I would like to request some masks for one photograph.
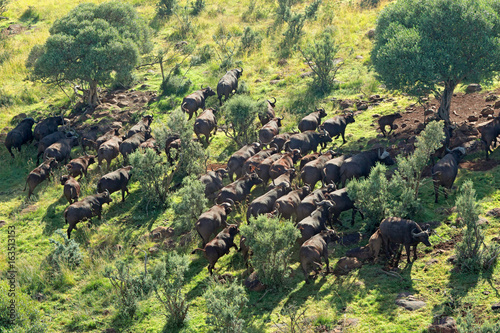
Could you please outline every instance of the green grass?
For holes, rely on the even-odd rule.
[[[27,175],[35,166],[36,147],[23,146],[23,152],[12,160],[5,149],[0,149],[0,219],[16,227],[18,280],[20,291],[31,296],[41,292],[46,299],[36,303],[50,332],[100,332],[111,327],[124,332],[158,332],[163,330],[165,321],[160,304],[153,295],[140,301],[136,316],[131,320],[120,319],[111,283],[103,276],[104,269],[119,259],[129,261],[134,271],[143,272],[145,252],[155,244],[143,236],[157,226],[171,224],[175,216],[171,208],[164,210],[145,210],[138,179],[133,179],[126,202],[122,203],[119,193],[112,194],[113,202],[105,206],[102,221],[95,219],[91,225],[84,223],[72,235],[84,253],[84,260],[80,267],[56,272],[45,261],[52,248],[49,240],[57,229],[66,229],[62,213],[67,206],[58,180],[63,171],[57,170],[52,181],[40,184],[29,201],[22,190]],[[359,323],[345,331],[354,332],[424,332],[435,316],[441,314],[459,315],[462,311],[472,311],[479,323],[498,320],[500,315],[492,311],[490,305],[497,301],[500,284],[498,264],[493,272],[474,275],[457,274],[447,259],[454,252],[449,250],[439,254],[421,245],[418,252],[426,255],[411,265],[400,264],[402,280],[382,273],[382,264],[368,264],[346,276],[322,276],[309,286],[304,283],[297,252],[293,259],[293,274],[281,290],[264,293],[247,291],[249,300],[241,313],[249,332],[273,332],[272,324],[284,321],[278,317],[281,310],[291,304],[305,310],[307,319],[315,325],[325,325],[332,329],[347,318],[359,318]],[[247,54],[238,53],[235,58],[244,68],[242,79],[255,99],[277,98],[277,114],[285,115],[284,129],[296,129],[297,118],[316,107],[324,107],[330,117],[340,112],[330,99],[367,97],[371,94],[390,95],[381,88],[370,66],[371,43],[364,34],[374,26],[379,9],[361,10],[354,1],[325,1],[320,7],[316,21],[305,23],[303,40],[310,40],[326,26],[333,25],[345,65],[336,77],[342,84],[327,95],[317,95],[308,88],[313,78],[300,78],[301,74],[310,70],[297,53],[280,66],[273,46],[280,43],[281,30],[268,30],[273,24],[275,3],[260,0],[250,14],[249,8],[253,1],[243,0],[233,4],[217,0],[209,2],[199,16],[193,19],[194,31],[186,40],[198,49],[206,44],[215,47],[212,37],[221,25],[238,36],[248,25],[263,37],[261,48]],[[17,22],[25,25],[29,30],[1,41],[1,52],[8,54],[0,64],[1,90],[14,97],[14,105],[0,109],[0,127],[4,134],[13,127],[11,118],[21,113],[38,118],[62,109],[68,117],[71,104],[59,89],[25,80],[28,74],[24,64],[32,47],[45,41],[52,23],[77,5],[73,0],[12,1],[5,15],[10,19],[0,22],[0,29]],[[207,332],[204,290],[208,276],[206,260],[200,255],[193,255],[184,289],[190,305],[189,318],[182,332]],[[347,131],[347,144],[342,146],[339,138],[331,146],[344,152],[366,149],[368,141],[376,137],[372,114],[386,115],[402,109],[415,101],[398,94],[393,94],[394,102],[386,102],[361,113]],[[454,205],[456,191],[435,205],[431,181],[426,179],[421,190],[424,209],[415,218],[418,222],[436,221],[438,234],[445,240],[457,235],[456,214],[447,215],[441,211]],[[482,214],[500,204],[500,167],[486,172],[461,171],[455,184],[457,188],[467,179],[473,179]],[[187,74],[192,83],[190,91],[198,89],[200,85],[215,87],[221,75],[217,58],[213,55],[207,63],[192,67]],[[166,122],[171,111],[180,104],[183,96],[163,96],[146,111],[155,115],[154,127]],[[209,163],[223,163],[238,148],[220,132],[211,142]],[[230,273],[242,281],[246,278],[242,256],[232,251],[217,262],[218,274]],[[136,73],[138,90],[144,84],[150,85],[146,90],[158,91],[162,82],[159,67],[142,68]],[[427,306],[415,312],[403,310],[394,304],[396,296],[406,290],[427,301]],[[153,40],[157,48],[166,47],[179,24],[173,17],[159,25]],[[88,177],[82,181],[82,197],[94,193],[96,181],[106,172],[92,165]],[[155,1],[149,0],[130,0],[145,19],[152,20],[155,14]],[[500,222],[498,218],[487,217],[486,243],[499,234]],[[202,243],[193,231],[192,240],[181,246],[176,238],[177,251],[187,253]],[[348,249],[337,245],[330,256],[331,267]],[[148,266],[152,268],[168,250],[161,247],[160,253],[148,255]],[[245,206],[231,215],[229,222],[244,221]],[[338,227],[346,233],[361,230],[363,223],[358,216],[354,227]],[[38,15],[38,21],[21,18],[30,5]],[[7,251],[0,251],[0,272],[7,271]],[[0,249],[7,247],[7,228],[0,228]],[[303,10],[310,0],[295,5],[293,10]],[[219,105],[215,96],[207,101],[207,107]],[[345,226],[349,225],[350,213],[341,216]],[[432,235],[430,243],[437,244],[443,241]],[[263,191],[257,188],[251,197],[259,196]],[[78,147],[71,155],[75,157],[82,153]],[[500,152],[495,151],[491,157],[498,160]],[[120,159],[112,163],[114,168],[122,164]],[[482,154],[475,154],[467,159],[482,158]],[[436,264],[426,265],[432,259],[438,259]],[[279,84],[270,84],[273,79],[280,79]],[[186,73],[188,61],[180,72]],[[496,81],[488,89],[499,87]],[[181,0],[181,7],[189,3]],[[236,46],[239,36],[233,38]]]

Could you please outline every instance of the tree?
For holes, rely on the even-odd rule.
[[[492,79],[500,68],[500,26],[499,11],[491,7],[500,7],[495,0],[401,0],[387,6],[381,13],[377,22],[375,44],[372,53],[372,61],[381,81],[390,89],[398,89],[416,96],[425,96],[431,93],[440,101],[438,116],[445,121],[445,128],[448,129],[450,125],[449,111],[454,90],[458,84],[476,82]]]
[[[151,48],[149,28],[139,17],[135,9],[129,4],[118,2],[109,2],[98,5],[87,3],[80,4],[63,17],[57,20],[50,29],[50,35],[43,47],[43,51],[34,64],[32,71],[32,79],[55,84],[62,89],[62,84],[71,83],[76,95],[82,98],[83,102],[93,107],[99,104],[98,86],[110,82],[114,76],[127,77],[138,63],[140,54],[149,52]]]
[[[227,127],[223,129],[226,135],[235,141],[238,145],[242,146],[250,143],[256,140],[257,127],[255,123],[255,120],[260,111],[267,110],[267,106],[265,101],[258,102],[253,100],[250,96],[238,95],[233,97],[223,105],[222,109],[225,120],[225,124]]]

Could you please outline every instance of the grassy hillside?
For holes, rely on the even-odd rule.
[[[195,232],[174,238],[174,246],[159,245],[143,236],[158,226],[170,226],[175,216],[171,207],[164,210],[145,209],[138,179],[132,179],[129,198],[122,204],[119,192],[112,195],[114,202],[105,207],[102,220],[94,219],[91,227],[83,223],[73,235],[83,253],[83,264],[73,269],[54,270],[46,259],[54,248],[49,239],[61,241],[55,230],[66,229],[63,216],[67,203],[58,180],[65,171],[57,170],[52,181],[40,184],[29,201],[23,191],[26,177],[36,165],[36,147],[26,146],[13,160],[2,145],[0,149],[0,219],[8,224],[0,228],[0,270],[2,274],[1,290],[5,290],[8,266],[7,247],[7,226],[15,226],[18,305],[25,313],[41,320],[49,332],[101,332],[111,327],[121,332],[172,332],[164,324],[163,308],[153,295],[140,301],[138,310],[133,319],[123,319],[118,312],[119,302],[110,282],[104,275],[106,267],[114,267],[119,260],[127,262],[134,273],[142,273],[147,252],[149,268],[155,266],[165,254],[174,250],[187,254],[202,244]],[[324,1],[320,6],[315,20],[306,20],[302,42],[308,43],[327,26],[332,26],[345,64],[337,75],[338,87],[327,94],[320,94],[311,89],[312,76],[303,75],[311,70],[297,51],[284,61],[279,59],[277,48],[287,25],[275,26],[276,2],[267,0],[223,2],[218,0],[206,1],[206,6],[198,16],[183,17],[183,8],[192,6],[190,1],[179,1],[179,16],[161,20],[156,17],[156,2],[151,0],[129,0],[154,30],[155,53],[163,47],[173,52],[175,43],[185,40],[193,53],[179,70],[191,81],[189,92],[199,89],[200,85],[215,87],[224,70],[220,70],[219,47],[212,36],[230,32],[229,48],[234,48],[233,65],[243,67],[242,86],[256,101],[276,97],[278,114],[285,116],[284,130],[296,129],[297,119],[316,107],[324,107],[330,117],[340,112],[339,107],[332,99],[366,99],[373,94],[385,95],[385,101],[356,116],[356,122],[347,128],[347,144],[341,147],[339,138],[330,146],[343,152],[358,151],[372,146],[375,138],[384,145],[395,149],[398,144],[378,137],[372,116],[402,111],[415,101],[400,94],[385,91],[377,80],[370,64],[371,42],[365,34],[375,26],[377,14],[389,1],[382,1],[377,8],[363,8],[358,1],[344,0]],[[414,219],[418,222],[432,221],[440,237],[431,235],[432,248],[419,247],[420,258],[412,265],[400,264],[399,277],[386,274],[382,263],[369,263],[345,276],[325,275],[310,284],[305,284],[296,250],[293,259],[293,273],[281,290],[264,292],[245,291],[249,299],[239,315],[245,320],[245,332],[275,332],[290,320],[281,313],[292,305],[305,315],[304,331],[326,332],[341,325],[343,332],[425,332],[434,317],[443,314],[459,317],[472,313],[477,324],[499,321],[500,315],[491,309],[491,304],[499,302],[500,270],[498,263],[492,271],[480,274],[466,274],[457,271],[447,259],[454,253],[454,242],[461,232],[453,209],[457,191],[434,205],[432,181],[426,178],[420,193],[425,209]],[[38,118],[63,112],[66,117],[73,117],[76,101],[65,86],[69,99],[59,88],[29,81],[25,64],[32,46],[44,43],[53,22],[84,1],[20,0],[10,2],[5,20],[0,20],[0,30],[17,23],[23,27],[19,34],[0,37],[0,101],[8,101],[0,109],[1,142],[16,123],[12,118],[22,113]],[[183,289],[190,305],[187,324],[179,332],[208,332],[204,294],[208,281],[207,262],[201,255],[190,255],[191,261]],[[495,167],[487,171],[460,170],[456,184],[457,188],[467,179],[474,179],[482,216],[486,218],[486,244],[500,234],[500,219],[484,214],[500,204],[500,167]],[[160,95],[158,100],[137,113],[154,113],[153,127],[159,127],[166,122],[173,109],[178,108],[185,94]],[[134,89],[160,92],[161,76],[159,65],[140,67],[135,74]],[[241,254],[232,251],[217,262],[218,274],[230,273],[242,283],[247,275]],[[220,131],[208,149],[210,156],[208,163],[222,163],[238,148]],[[394,304],[397,294],[409,292],[428,303],[422,309],[410,312]],[[95,193],[95,184],[106,171],[91,165],[89,177],[82,180],[82,197]],[[248,52],[239,48],[245,27],[250,27],[262,41],[260,46]],[[345,226],[338,230],[347,234],[361,230],[363,223],[358,216],[355,226],[349,228],[350,213],[341,216]],[[201,57],[204,45],[209,47],[211,57],[208,61],[190,66],[191,57]],[[337,245],[330,256],[331,266],[347,251],[348,247]],[[239,223],[244,220],[245,206],[231,215],[228,222]],[[305,0],[293,5],[293,11],[303,11],[312,1]],[[465,159],[475,162],[484,156],[476,152]],[[218,106],[217,97],[211,97],[206,106]],[[0,293],[2,309],[8,301],[6,294]],[[123,161],[120,157],[111,164],[113,168],[119,167]],[[159,253],[149,253],[152,246],[159,246]],[[260,189],[251,194],[253,198],[263,193]],[[75,148],[73,158],[81,153],[81,148]],[[495,152],[491,158],[498,159],[499,152]],[[180,200],[172,195],[171,201]],[[174,64],[167,64],[168,71]]]

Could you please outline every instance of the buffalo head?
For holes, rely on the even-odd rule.
[[[271,97],[274,99],[274,102],[272,102],[268,100],[267,101],[272,108],[274,108],[276,104],[276,99],[275,97]]]
[[[391,157],[389,153],[385,150],[382,153],[380,149],[379,148],[377,155],[378,153],[378,160],[382,162],[387,165],[394,165],[395,163],[395,162]]]
[[[411,232],[413,238],[418,241],[423,243],[427,246],[431,246],[431,244],[429,241],[429,237],[430,231],[428,230],[417,232],[419,230],[415,228]]]
[[[319,114],[320,118],[326,117],[327,115],[326,110],[325,112],[324,108],[316,108],[316,111],[320,113]]]

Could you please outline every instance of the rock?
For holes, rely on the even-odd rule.
[[[499,97],[493,94],[491,94],[487,96],[485,100],[487,102],[496,101],[498,98]]]
[[[378,114],[373,114],[372,117],[374,118],[378,118],[382,115]]]
[[[6,221],[2,220],[0,222],[0,227],[2,227],[6,225],[7,224]]]
[[[368,108],[368,104],[366,102],[362,101],[358,102],[356,102],[356,106],[357,110],[361,111],[369,109]]]
[[[442,317],[436,317],[434,320],[433,324],[428,327],[428,332],[431,333],[457,333],[458,331],[457,327],[456,326],[456,322],[454,318],[446,316]]]
[[[486,213],[486,215],[496,217],[500,217],[500,208],[495,208],[491,210]]]
[[[346,109],[352,107],[354,105],[354,101],[347,99],[345,100],[341,100],[339,104],[342,109]]]
[[[380,95],[376,94],[377,95],[372,95],[369,97],[369,101],[373,103],[374,102],[379,102],[383,100],[383,99]]]
[[[473,115],[472,115],[468,117],[467,120],[469,122],[476,122],[478,121],[478,117]]]
[[[478,92],[482,90],[482,88],[480,84],[470,84],[466,89],[466,93],[471,93]]]
[[[407,124],[403,123],[401,126],[401,128],[406,128],[407,126]]]
[[[359,268],[363,265],[362,264],[358,259],[355,258],[344,257],[340,258],[335,267],[333,271],[334,274],[339,275],[343,275],[347,274],[352,270]]]
[[[271,80],[269,83],[272,85],[274,85],[280,82],[282,80],[276,79],[275,80]]]
[[[159,248],[155,246],[151,247],[148,250],[149,253],[151,254],[155,254],[159,252]]]
[[[12,118],[11,123],[13,123],[17,125],[17,123],[26,118],[27,117],[26,113],[21,113],[17,115]]]
[[[450,263],[453,264],[455,263],[457,258],[456,255],[453,255],[451,256],[446,260]]]
[[[359,55],[358,54],[355,58],[355,59],[362,60],[363,58],[363,56]]]
[[[367,38],[372,39],[375,37],[375,29],[371,29],[365,34]]]
[[[164,238],[168,238],[173,236],[174,234],[174,230],[172,227],[168,227],[160,226],[151,231],[151,233],[149,235],[151,239],[156,240],[163,240]]]
[[[35,299],[39,302],[40,302],[46,299],[46,296],[44,294],[40,293],[36,293],[33,297]]]
[[[497,311],[495,310],[500,310],[500,303],[494,303],[496,304],[492,304],[491,308],[493,309],[491,310]]]
[[[247,288],[252,291],[262,291],[266,289],[266,286],[259,281],[256,272],[254,272],[250,274],[250,275],[245,281],[245,283],[244,283]]]
[[[117,103],[117,106],[121,108],[128,107],[129,105],[129,103],[125,101],[121,101]]]
[[[437,259],[433,259],[429,260],[426,264],[428,266],[435,264],[439,262]]]
[[[488,225],[489,223],[489,221],[483,218],[479,218],[477,222],[475,223],[479,226],[484,225]]]
[[[487,107],[480,111],[481,115],[486,116],[495,114],[494,113],[494,109],[491,107]]]
[[[495,102],[494,107],[495,109],[500,108],[500,100]]]
[[[356,258],[361,261],[371,259],[372,257],[370,250],[368,246],[364,246],[362,247],[358,247],[350,250],[346,252],[346,256]]]
[[[395,304],[404,308],[410,311],[418,310],[419,309],[425,306],[426,304],[425,302],[417,299],[414,296],[410,295],[404,298],[400,298],[395,301]]]

